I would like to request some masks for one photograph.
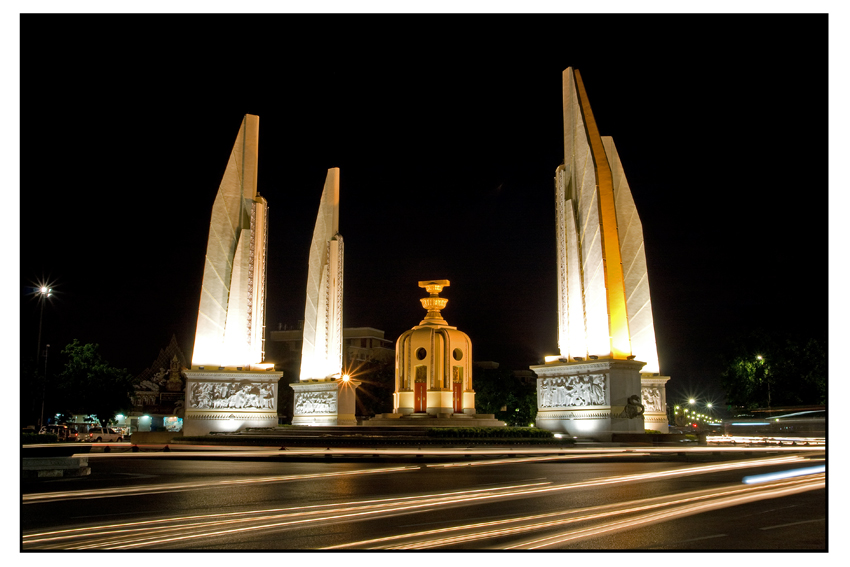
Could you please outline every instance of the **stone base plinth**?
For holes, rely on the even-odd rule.
[[[240,370],[227,368],[218,370],[208,369],[193,369],[185,371],[186,387],[184,419],[182,432],[184,436],[200,436],[221,432],[235,432],[248,427],[276,427],[278,423],[277,405],[278,393],[278,382],[284,373],[260,370]]]
[[[443,413],[439,414],[417,413],[407,414],[392,413],[378,415],[363,422],[364,426],[392,427],[397,426],[446,427],[505,427],[505,422],[495,419],[494,414],[455,414]]]
[[[642,394],[642,402],[645,408],[644,419],[646,429],[660,432],[661,433],[668,433],[669,429],[668,424],[668,418],[666,410],[666,382],[671,378],[668,376],[661,376],[657,374],[641,374]]]
[[[529,368],[537,374],[538,413],[535,426],[551,431],[579,438],[587,438],[599,441],[610,441],[613,433],[643,433],[645,429],[641,403],[641,379],[640,370],[646,363],[637,361],[606,359],[589,362],[555,362]]]
[[[362,383],[352,379],[347,381],[339,380],[306,380],[290,385],[295,392],[292,425],[324,426],[333,425],[356,425],[356,389]]]
[[[22,458],[22,478],[27,479],[42,479],[86,476],[90,475],[91,470],[88,464],[88,457],[50,457],[46,458]]]

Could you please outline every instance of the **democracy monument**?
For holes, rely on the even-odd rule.
[[[575,437],[609,440],[617,433],[667,432],[666,376],[660,376],[641,221],[612,138],[599,133],[579,71],[568,68],[562,74],[564,141],[564,162],[556,169],[554,182],[556,222],[559,353],[530,368],[537,376],[537,427]],[[258,116],[245,115],[213,205],[191,368],[186,370],[184,435],[196,435],[278,425],[278,383],[282,376],[264,356],[268,205],[257,189]],[[300,373],[294,389],[293,425],[356,425],[356,391],[360,383],[343,370],[343,239],[339,232],[340,168],[330,168],[326,176],[309,253]],[[420,300],[427,313],[421,322],[401,335],[396,344],[393,411],[368,419],[368,425],[503,426],[493,415],[476,414],[472,370],[472,342],[465,333],[449,325],[441,313],[449,300],[438,295],[449,285],[449,280],[427,280],[418,282],[430,295]]]
[[[647,429],[667,433],[665,385],[669,377],[660,376],[641,223],[612,138],[600,136],[579,71],[568,68],[563,73],[564,163],[556,169],[555,184],[558,294],[558,343],[560,354],[545,357],[545,364],[530,367],[537,375],[538,427],[579,437],[610,440],[613,433],[642,433]]]
[[[439,297],[439,293],[451,283],[447,280],[419,281],[419,286],[428,292],[429,296],[419,300],[427,312],[423,320],[411,329],[402,333],[396,343],[395,388],[393,396],[393,413],[386,413],[368,420],[368,425],[421,425],[431,427],[462,426],[505,426],[504,422],[495,419],[493,414],[476,414],[472,375],[472,343],[467,334],[448,324],[441,314],[449,299]]]
[[[282,372],[274,372],[274,365],[263,362],[268,213],[267,203],[257,190],[258,137],[259,117],[249,114],[244,117],[213,205],[191,367],[185,371],[186,385],[183,433],[188,436],[205,435],[211,432],[233,432],[246,427],[273,427],[277,425],[277,389]]]

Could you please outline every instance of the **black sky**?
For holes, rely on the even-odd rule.
[[[614,137],[642,221],[662,374],[671,375],[670,390],[718,390],[714,357],[728,335],[760,326],[824,337],[827,329],[828,77],[828,20],[826,15],[377,15],[258,15],[22,15],[21,20],[21,170],[20,199],[21,357],[35,357],[39,306],[27,293],[36,280],[52,280],[57,293],[44,311],[43,336],[54,356],[71,339],[99,343],[108,361],[136,373],[148,367],[174,333],[187,356],[191,356],[211,207],[243,114],[260,115],[259,189],[270,205],[267,329],[296,324],[303,316],[308,251],[326,170],[341,167],[341,232],[345,240],[344,326],[377,326],[392,340],[422,319],[418,279],[448,278],[446,320],[471,335],[475,360],[496,360],[513,369],[526,368],[557,350],[553,175],[563,158],[561,72],[568,66],[580,69],[601,134]]]

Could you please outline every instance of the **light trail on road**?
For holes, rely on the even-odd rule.
[[[433,494],[424,494],[404,497],[292,508],[256,510],[229,514],[197,515],[90,527],[28,534],[23,535],[23,549],[133,549],[145,547],[160,547],[252,532],[322,526],[442,509],[448,506],[466,506],[517,498],[529,498],[573,490],[655,480],[675,476],[706,474],[745,468],[794,464],[807,461],[802,456],[786,456],[673,468],[655,472],[621,475],[565,484],[544,482]],[[419,466],[358,472],[383,472],[419,470]],[[314,478],[322,476],[338,476],[347,473],[332,473],[324,475],[291,475],[300,478]],[[99,491],[84,491],[76,498],[89,498]],[[768,484],[737,489],[765,490]],[[220,482],[206,485],[221,487]],[[281,477],[268,477],[279,482]]]
[[[544,447],[505,447],[495,448],[465,447],[437,448],[422,447],[396,448],[360,448],[308,447],[257,448],[237,451],[211,450],[206,446],[172,445],[168,452],[147,451],[133,452],[130,446],[123,451],[76,453],[72,456],[94,459],[137,458],[143,459],[152,458],[163,459],[178,458],[182,459],[201,458],[222,458],[243,457],[250,458],[271,457],[276,458],[329,456],[350,457],[371,457],[439,456],[446,457],[492,455],[580,455],[588,457],[604,454],[615,454],[627,456],[639,453],[660,455],[679,454],[722,454],[789,453],[824,452],[824,446],[762,446],[704,446],[619,448],[615,447]]]
[[[784,496],[792,493],[823,488],[826,482],[822,478],[790,481],[757,487],[739,487],[702,490],[673,495],[564,511],[417,532],[333,546],[326,549],[409,550],[429,549],[516,535],[555,528],[565,525],[600,520],[608,520],[613,516],[631,515],[655,509],[669,509],[622,520],[606,521],[588,528],[504,547],[494,546],[500,549],[534,549],[562,543],[571,540],[584,539],[605,533],[644,526],[654,522],[665,521],[714,509],[736,505],[751,501]],[[695,504],[701,501],[709,501],[702,504]]]
[[[765,485],[757,487],[767,489],[762,491],[755,491],[751,494],[741,494],[725,496],[702,504],[694,505],[690,504],[677,506],[669,510],[644,515],[616,522],[609,522],[599,526],[577,531],[564,533],[535,540],[518,545],[508,546],[503,549],[521,549],[526,550],[543,548],[613,532],[625,530],[680,518],[722,508],[734,506],[765,499],[782,497],[805,491],[825,489],[825,474],[817,474],[815,479]],[[746,488],[758,488],[755,486],[749,486]],[[746,489],[740,492],[750,492]]]
[[[374,469],[362,469],[354,471],[344,471],[328,473],[320,473],[264,477],[206,482],[157,484],[153,485],[144,485],[116,488],[106,488],[89,490],[27,494],[22,496],[23,504],[30,504],[53,501],[101,498],[173,492],[193,490],[211,489],[252,484],[289,482],[334,477],[417,471],[420,466],[403,466],[397,467]]]

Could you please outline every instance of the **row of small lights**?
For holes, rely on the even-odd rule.
[[[696,421],[707,421],[711,419],[711,416],[692,411],[687,408],[682,408],[684,417]],[[678,410],[680,409],[680,405],[674,405],[674,414],[678,414]],[[688,403],[692,405],[696,403],[696,401],[693,397],[688,400]],[[706,403],[706,408],[712,408],[712,403],[708,402],[710,403]]]

